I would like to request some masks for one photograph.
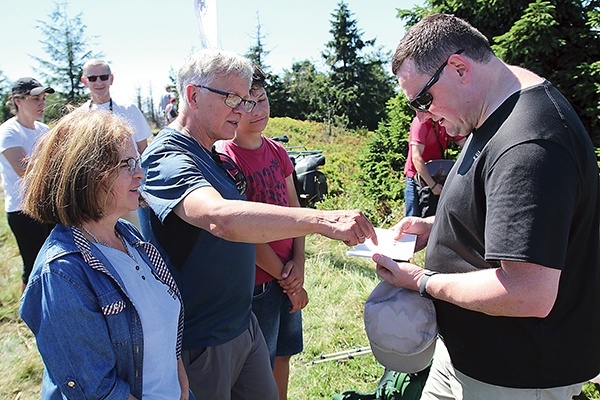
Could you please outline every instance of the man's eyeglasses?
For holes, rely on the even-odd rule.
[[[449,57],[438,69],[431,78],[412,100],[409,101],[409,106],[414,110],[418,112],[427,112],[429,109],[433,101],[433,96],[429,93],[429,89],[438,81],[441,73],[444,69],[448,63]],[[452,55],[459,54],[465,51],[462,49]]]
[[[109,79],[110,75],[111,74],[105,74],[103,75],[94,75],[86,76],[89,81],[92,82],[96,82],[99,77],[101,81],[106,81]]]
[[[120,165],[125,168],[130,175],[134,175],[136,171],[138,166],[141,165],[141,159],[140,157],[134,158],[135,157],[130,157],[120,162]]]
[[[242,103],[244,104],[244,108],[247,113],[252,112],[252,111],[256,105],[256,102],[252,100],[244,99],[235,93],[231,93],[219,90],[209,87],[202,85],[193,85],[197,87],[205,89],[209,91],[226,97],[224,101],[227,106],[231,108],[236,108]]]
[[[234,182],[240,195],[245,194],[247,186],[247,182],[246,178],[241,170],[237,165],[233,159],[227,155],[216,151],[217,150],[213,147],[211,154],[212,157],[215,162],[222,167]]]

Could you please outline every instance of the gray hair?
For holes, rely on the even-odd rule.
[[[233,52],[216,49],[202,49],[190,55],[178,72],[177,87],[182,99],[184,99],[183,104],[187,105],[186,88],[189,85],[203,85],[210,86],[215,77],[231,75],[248,80],[249,89],[251,84],[254,69],[250,60]]]
[[[421,74],[432,74],[451,55],[462,49],[464,55],[478,62],[485,63],[489,61],[494,54],[487,38],[479,31],[464,20],[450,14],[433,14],[426,17],[409,29],[398,45],[392,60],[392,71],[395,76],[405,60],[412,60]]]
[[[112,73],[110,67],[106,61],[99,59],[90,59],[84,64],[82,70],[84,75],[87,69],[92,66],[103,66],[107,68],[109,74],[111,74]]]

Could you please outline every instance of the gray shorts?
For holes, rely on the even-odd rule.
[[[268,350],[255,316],[252,313],[249,328],[233,340],[223,344],[200,349],[186,350],[182,351],[182,360],[185,367],[193,394],[196,399],[245,400],[278,400],[278,391],[270,366]]]

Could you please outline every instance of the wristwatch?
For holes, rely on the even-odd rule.
[[[427,282],[431,276],[436,274],[439,272],[428,270],[424,270],[424,274],[421,280],[420,285],[419,292],[422,297],[434,300],[434,298],[429,294],[427,292],[426,288]]]

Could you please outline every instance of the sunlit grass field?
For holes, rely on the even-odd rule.
[[[364,301],[378,281],[373,263],[368,260],[345,256],[346,246],[315,235],[308,237],[307,245],[306,286],[311,301],[303,311],[305,352],[292,358],[289,399],[330,399],[333,395],[349,390],[370,391],[375,388],[383,371],[369,351],[362,351],[364,355],[338,360],[315,363],[323,355],[368,347],[362,317]],[[12,234],[7,226],[5,215],[0,212],[0,339],[0,399],[39,399],[42,373],[42,363],[37,351],[34,338],[26,326],[18,317],[18,305],[20,294],[21,261]]]
[[[379,280],[374,271],[374,264],[369,260],[345,256],[347,246],[312,234],[307,239],[306,272],[305,285],[311,301],[303,311],[304,333],[304,352],[292,358],[289,391],[289,400],[330,399],[336,394],[349,390],[368,392],[374,390],[384,369],[367,350],[359,356],[332,361],[320,362],[322,355],[337,353],[368,347],[362,316],[364,302]],[[0,400],[31,400],[40,398],[40,385],[43,368],[32,334],[18,316],[18,306],[20,295],[21,262],[13,236],[6,222],[3,200],[0,198]],[[357,160],[367,138],[366,133],[359,134],[338,129],[329,134],[321,124],[291,120],[287,118],[273,118],[265,135],[270,136],[289,135],[290,145],[323,150],[327,160],[324,170],[334,196],[329,197],[317,207],[332,209],[359,209],[367,211],[371,219],[379,221],[376,225],[387,227],[398,221],[403,213],[402,205],[392,205],[392,215],[377,215],[377,207],[362,193],[360,184],[361,176]],[[592,384],[586,384],[581,399],[600,399],[598,392]],[[415,263],[423,265],[424,251],[415,255]]]

